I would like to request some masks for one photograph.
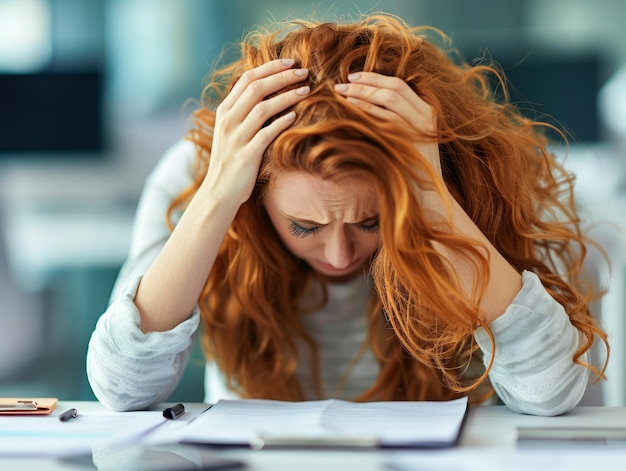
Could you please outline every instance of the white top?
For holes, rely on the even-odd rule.
[[[195,153],[193,144],[182,140],[169,150],[148,178],[139,204],[128,258],[121,271],[112,293],[109,307],[99,320],[90,340],[87,356],[87,374],[95,395],[104,405],[117,410],[141,409],[165,400],[176,386],[186,365],[200,320],[198,307],[186,320],[170,331],[143,334],[139,326],[139,313],[133,302],[139,281],[160,251],[170,234],[165,221],[165,215],[172,199],[192,182]],[[546,291],[535,274],[524,271],[522,288],[504,314],[489,325],[496,339],[496,355],[489,377],[498,395],[513,411],[539,415],[554,415],[563,413],[578,405],[587,385],[590,370],[573,362],[572,358],[583,337],[572,324],[563,308]],[[366,308],[368,287],[365,279],[359,277],[350,283],[328,285],[329,303],[322,309],[301,319],[319,346],[323,384],[328,397],[353,398],[373,384],[378,374],[378,367],[369,349],[354,362],[367,334]],[[207,364],[205,383],[205,402],[214,402],[221,398],[233,398],[214,364]],[[311,376],[303,360],[297,372],[307,399],[315,399]],[[484,355],[484,363],[488,364],[492,354],[489,336],[480,328],[475,331],[475,338]],[[315,296],[315,285],[308,296]]]

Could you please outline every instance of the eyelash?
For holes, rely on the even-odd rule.
[[[289,228],[290,233],[294,236],[300,238],[304,238],[311,235],[316,235],[320,229],[319,225],[309,229],[304,228],[292,222],[291,221]]]
[[[366,225],[362,225],[358,226],[360,231],[367,233],[375,233],[379,232],[380,227],[379,225],[379,221],[377,218],[377,220],[371,223]]]
[[[291,222],[289,228],[290,233],[294,236],[300,238],[304,238],[309,236],[318,234],[321,228],[317,226],[308,229],[300,226],[293,222]],[[379,231],[379,221],[377,220],[371,224],[365,225],[359,225],[358,227],[362,232],[367,233],[375,233]]]

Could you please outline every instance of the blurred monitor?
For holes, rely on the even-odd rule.
[[[501,63],[510,83],[509,88],[511,99],[527,117],[554,124],[559,124],[571,135],[567,138],[572,142],[589,143],[602,140],[597,97],[603,83],[604,63],[599,55],[594,54],[576,55],[530,55],[527,59],[514,64]]]
[[[103,120],[103,74],[98,71],[57,71],[25,74],[0,74],[0,158],[35,155],[41,158],[54,158],[60,155],[64,157],[73,155],[88,156],[97,156],[103,149],[104,143]]]

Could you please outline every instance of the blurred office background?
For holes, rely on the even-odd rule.
[[[608,382],[596,391],[607,405],[626,405],[625,299],[623,215],[625,211],[626,141],[626,2],[619,0],[351,0],[343,1],[229,0],[0,0],[0,396],[51,395],[69,399],[93,399],[83,370],[88,337],[107,302],[112,283],[126,255],[134,210],[144,179],[165,150],[186,132],[188,115],[200,93],[207,72],[224,46],[237,42],[248,27],[275,19],[303,17],[334,20],[351,17],[359,12],[388,11],[411,23],[433,25],[451,35],[467,59],[490,56],[502,64],[521,95],[532,101],[537,112],[555,116],[577,137],[565,162],[577,172],[580,206],[594,237],[606,248],[613,265],[613,277],[607,277],[607,268],[599,263],[598,280],[609,288],[609,295],[594,307],[612,336],[613,349]],[[175,398],[179,400],[202,400],[202,365],[198,348]]]

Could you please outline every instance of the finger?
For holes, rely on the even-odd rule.
[[[235,84],[223,102],[227,104],[231,104],[235,102],[250,83],[260,79],[277,73],[291,68],[294,63],[294,59],[278,59],[263,64],[244,73]]]
[[[434,125],[432,108],[414,91],[410,88],[408,84],[399,78],[372,73],[362,72],[349,76],[350,83],[337,84],[335,88],[337,92],[345,96],[373,104],[396,113],[417,128],[430,130]],[[374,113],[374,108],[369,107],[369,111]]]
[[[255,81],[248,85],[239,98],[235,101],[230,109],[218,107],[218,114],[227,113],[224,118],[227,125],[236,126],[244,122],[258,130],[267,119],[294,103],[294,95],[288,92],[281,92],[269,99],[266,98],[304,79],[309,73],[306,69],[284,71]],[[302,86],[297,89],[301,91]]]
[[[291,69],[289,70],[283,70],[264,76],[253,79],[253,75],[248,76],[243,83],[233,96],[229,95],[223,104],[223,108],[228,111],[233,110],[237,113],[238,118],[242,120],[248,115],[254,106],[263,101],[266,97],[275,93],[287,87],[303,80],[308,76],[308,69]]]
[[[251,147],[262,152],[267,145],[281,132],[288,126],[285,123],[285,116],[288,123],[290,114],[275,119],[270,119],[279,115],[281,112],[295,104],[309,94],[310,90],[309,86],[304,86],[289,91],[263,101],[256,106],[252,111],[241,123],[237,132],[238,138],[244,142],[255,142]]]
[[[358,72],[348,76],[349,83],[360,84],[377,88],[388,90],[392,92],[391,96],[397,94],[401,96],[419,110],[426,113],[430,107],[406,82],[398,77],[392,76],[388,76],[371,72]]]
[[[291,111],[271,122],[268,126],[267,126],[258,131],[250,141],[249,148],[252,153],[262,154],[269,145],[276,137],[290,126],[295,121],[296,115],[295,111]]]
[[[255,104],[247,115],[243,118],[243,122],[249,125],[259,128],[268,120],[296,103],[309,94],[310,90],[310,86],[303,86],[286,91],[260,101]]]
[[[398,114],[394,112],[375,104],[373,104],[367,101],[351,97],[346,97],[346,100],[352,104],[358,107],[362,110],[371,115],[382,120],[389,121],[397,120],[401,119]]]

